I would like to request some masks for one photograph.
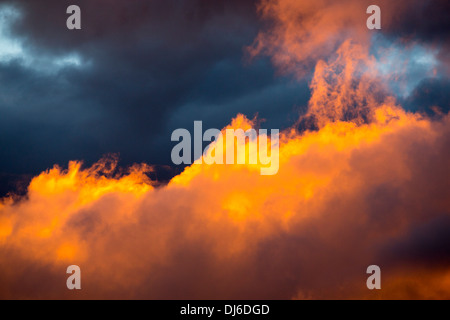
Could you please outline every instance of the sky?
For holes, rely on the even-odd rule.
[[[450,182],[450,90],[450,7],[448,1],[264,0],[196,0],[146,1],[66,0],[0,1],[0,195],[0,298],[221,299],[446,299],[450,298]],[[205,128],[263,128],[280,130],[279,172],[271,176],[260,176],[259,165],[173,165],[171,133],[181,127],[193,132],[194,122],[200,120]],[[79,264],[83,273],[83,291],[67,291],[65,267]],[[379,264],[383,273],[382,291],[371,291],[366,288],[366,267]],[[81,8],[82,30],[68,30],[66,8],[73,3]],[[381,30],[368,30],[366,8],[373,3],[381,8]]]
[[[67,165],[69,160],[78,159],[93,163],[107,153],[120,153],[124,166],[143,161],[153,164],[170,165],[170,134],[177,128],[191,128],[194,120],[202,120],[207,127],[222,128],[239,112],[252,117],[257,113],[268,121],[266,125],[274,127],[287,126],[297,117],[297,110],[306,104],[308,97],[307,82],[301,85],[277,76],[267,59],[249,63],[245,63],[244,48],[251,44],[258,31],[259,24],[254,3],[247,1],[196,1],[192,2],[176,1],[166,3],[162,1],[119,1],[113,4],[103,1],[86,1],[78,3],[83,9],[83,29],[72,33],[65,26],[67,1],[38,1],[31,4],[27,1],[13,1],[13,6],[3,4],[1,29],[4,45],[1,53],[2,83],[7,86],[7,98],[2,99],[2,135],[1,147],[5,154],[0,165],[4,173],[23,173],[36,174],[56,164]]]

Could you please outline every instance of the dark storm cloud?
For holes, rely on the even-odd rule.
[[[71,159],[83,159],[89,163],[98,160],[104,153],[119,152],[124,165],[142,161],[159,164],[170,164],[170,133],[179,126],[190,128],[194,120],[210,119],[215,126],[225,125],[239,112],[252,116],[257,113],[268,120],[267,125],[287,125],[297,105],[305,104],[308,97],[306,84],[298,91],[285,80],[274,77],[272,68],[267,61],[258,61],[248,65],[242,59],[244,47],[251,43],[258,29],[258,25],[254,1],[75,1],[1,1],[11,5],[21,11],[21,17],[12,23],[9,37],[20,41],[31,63],[24,63],[24,57],[0,62],[0,79],[3,90],[0,108],[2,114],[0,147],[4,155],[0,161],[0,166],[4,172],[38,172],[57,163],[64,165]],[[82,11],[82,31],[69,31],[66,27],[66,8],[71,4],[78,4]],[[74,55],[80,60],[76,63],[58,66],[53,62]]]
[[[434,114],[438,112],[448,113],[450,109],[450,93],[448,89],[450,88],[450,79],[446,78],[442,79],[427,78],[422,80],[405,101],[405,107],[411,110],[429,113],[430,114]]]
[[[423,266],[427,266],[442,267],[450,265],[450,219],[446,213],[431,221],[419,226],[415,226],[406,237],[395,241],[384,250],[385,262],[391,264],[407,263],[416,267]]]
[[[439,51],[438,57],[442,64],[446,69],[447,74],[450,74],[450,35],[448,31],[450,28],[450,21],[449,17],[450,7],[450,2],[446,0],[437,0],[425,1],[416,0],[412,1],[406,1],[406,10],[399,9],[402,2],[389,4],[394,9],[382,12],[387,15],[387,22],[384,26],[383,31],[388,35],[394,39],[399,39],[404,44],[410,41],[420,42],[431,46]]]
[[[438,0],[424,1],[415,0],[403,2],[403,4],[407,2],[407,8],[403,10],[404,14],[396,14],[401,5],[401,1],[398,4],[392,3],[393,8],[398,10],[386,11],[390,19],[386,30],[393,35],[399,37],[405,37],[407,36],[424,41],[432,41],[439,40],[442,44],[446,44],[442,40],[449,37],[448,30],[450,26],[450,22],[448,18],[448,14],[450,7],[450,3],[445,0]]]

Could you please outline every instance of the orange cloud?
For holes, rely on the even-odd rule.
[[[307,1],[283,0],[265,0],[260,2],[258,9],[262,17],[269,23],[270,27],[260,32],[255,40],[254,44],[248,48],[251,57],[263,53],[269,55],[274,63],[282,72],[289,73],[294,72],[299,76],[304,76],[314,66],[317,61],[331,56],[345,40],[349,39],[361,43],[367,43],[371,34],[367,32],[366,21],[367,17],[366,10],[370,3],[366,1],[357,1],[347,0],[338,2],[329,0]]]
[[[193,164],[163,187],[154,187],[146,174],[152,167],[138,164],[122,175],[113,175],[117,160],[104,160],[85,170],[79,162],[71,162],[67,170],[56,167],[35,177],[29,186],[27,196],[17,201],[5,197],[0,207],[0,287],[1,298],[76,298],[229,299],[368,298],[450,298],[448,260],[423,258],[439,247],[443,233],[434,226],[446,226],[450,213],[449,181],[450,137],[450,115],[443,115],[435,119],[403,110],[387,92],[373,68],[374,58],[368,54],[365,34],[350,28],[350,12],[363,10],[361,2],[349,1],[333,5],[330,1],[280,1],[262,1],[261,10],[264,16],[275,16],[279,19],[271,31],[258,37],[256,52],[266,48],[277,66],[299,75],[304,73],[304,61],[318,61],[311,85],[312,95],[307,113],[298,120],[311,125],[311,130],[298,130],[298,124],[280,133],[279,170],[276,175],[262,176],[255,165]],[[66,266],[79,265],[82,271],[83,290],[75,295],[65,288]],[[372,292],[367,291],[365,269],[373,263],[382,268],[382,291]],[[228,127],[247,129],[255,123],[239,114]],[[415,231],[424,225],[430,225],[425,234],[436,234],[436,238],[419,237],[418,246]],[[323,54],[331,52],[330,58],[323,60]],[[353,37],[340,42],[349,32]],[[274,45],[267,49],[267,40]]]
[[[441,157],[448,152],[450,117],[432,121],[392,105],[381,105],[374,111],[373,122],[366,124],[339,121],[327,123],[320,130],[301,133],[290,131],[283,133],[280,151],[280,170],[276,176],[261,176],[258,170],[244,165],[192,165],[164,187],[154,188],[145,176],[146,166],[136,167],[122,177],[109,177],[99,174],[106,162],[82,171],[79,163],[71,163],[66,171],[55,168],[33,179],[27,197],[16,204],[5,198],[1,210],[1,260],[9,262],[1,265],[1,297],[72,297],[57,280],[63,277],[66,265],[77,264],[83,269],[83,292],[84,297],[207,298],[320,298],[371,297],[363,289],[365,285],[364,269],[372,263],[387,263],[379,254],[383,248],[418,224],[449,213],[450,205],[445,187],[448,182],[448,156],[444,162]],[[419,277],[423,270],[416,271],[407,264],[405,279],[418,282],[418,297],[435,297],[434,289],[449,293],[444,287],[426,288]],[[381,297],[398,297],[403,277],[394,277],[392,286],[396,288],[382,290]],[[36,274],[44,265],[47,271],[40,279],[44,284],[30,286]],[[400,297],[408,297],[404,291]]]

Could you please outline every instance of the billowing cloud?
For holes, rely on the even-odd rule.
[[[314,71],[310,84],[311,94],[307,112],[291,127],[280,132],[279,171],[275,176],[261,176],[259,165],[191,165],[164,186],[157,186],[146,175],[154,169],[146,164],[132,166],[128,171],[118,170],[116,158],[102,160],[91,168],[83,168],[80,162],[71,162],[66,170],[57,166],[35,177],[29,185],[27,195],[19,199],[4,198],[0,208],[0,261],[8,261],[0,265],[0,296],[4,298],[81,298],[222,299],[389,298],[450,298],[448,244],[450,205],[449,189],[450,173],[450,116],[442,109],[431,116],[424,112],[407,111],[399,104],[379,66],[379,60],[371,51],[369,38],[349,14],[363,6],[358,1],[347,1],[342,8],[327,1],[274,1],[263,1],[260,10],[275,19],[275,25],[257,40],[281,70],[302,78],[312,62]],[[65,288],[66,267],[73,264],[80,265],[82,272],[82,291],[74,293]],[[374,263],[382,269],[382,291],[371,292],[366,287],[366,268]],[[239,113],[228,127],[245,129],[258,124]],[[331,20],[334,10],[340,19]],[[304,26],[318,26],[305,32]],[[343,27],[344,31],[338,35],[333,32]]]
[[[337,2],[330,0],[309,1],[281,0],[264,0],[259,3],[258,9],[261,15],[268,25],[266,29],[260,31],[253,44],[247,49],[250,56],[265,54],[270,56],[273,62],[281,72],[294,73],[301,77],[309,73],[311,69],[315,67],[317,60],[326,59],[337,51],[343,42],[350,40],[368,46],[373,43],[378,46],[380,41],[392,41],[386,45],[393,48],[392,53],[395,53],[395,43],[401,43],[405,53],[410,48],[419,43],[429,46],[438,51],[443,63],[447,63],[445,58],[448,54],[447,42],[448,37],[447,28],[448,20],[445,13],[449,8],[448,2],[444,0],[436,0],[427,2],[419,1],[391,1],[381,0],[376,3],[381,9],[382,30],[367,32],[366,21],[369,16],[365,10],[374,3],[366,0],[362,1],[346,0]],[[435,19],[420,19],[425,12],[429,12]],[[385,47],[384,51],[385,59],[393,56],[387,54]]]

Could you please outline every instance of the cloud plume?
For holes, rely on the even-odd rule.
[[[377,59],[370,51],[370,41],[359,23],[365,27],[364,14],[357,22],[351,13],[365,7],[357,0],[332,5],[330,1],[299,1],[275,0],[261,2],[260,13],[277,19],[269,31],[258,36],[252,54],[268,53],[281,71],[304,77],[312,62],[314,71],[310,84],[311,94],[307,112],[291,127],[280,133],[279,172],[272,176],[261,176],[258,166],[246,165],[192,164],[164,186],[157,186],[147,177],[153,168],[147,164],[135,165],[125,171],[118,169],[116,158],[105,159],[90,168],[84,168],[81,162],[71,162],[66,170],[56,166],[31,180],[26,197],[3,199],[0,208],[0,298],[7,298],[273,299],[376,298],[450,299],[450,252],[447,247],[450,228],[450,116],[444,112],[433,115],[405,110],[395,98],[377,67]],[[73,293],[65,288],[65,268],[73,264],[80,265],[82,272],[83,290]],[[374,263],[382,269],[382,291],[372,292],[366,289],[366,268]],[[258,125],[239,113],[228,127],[245,129]]]

